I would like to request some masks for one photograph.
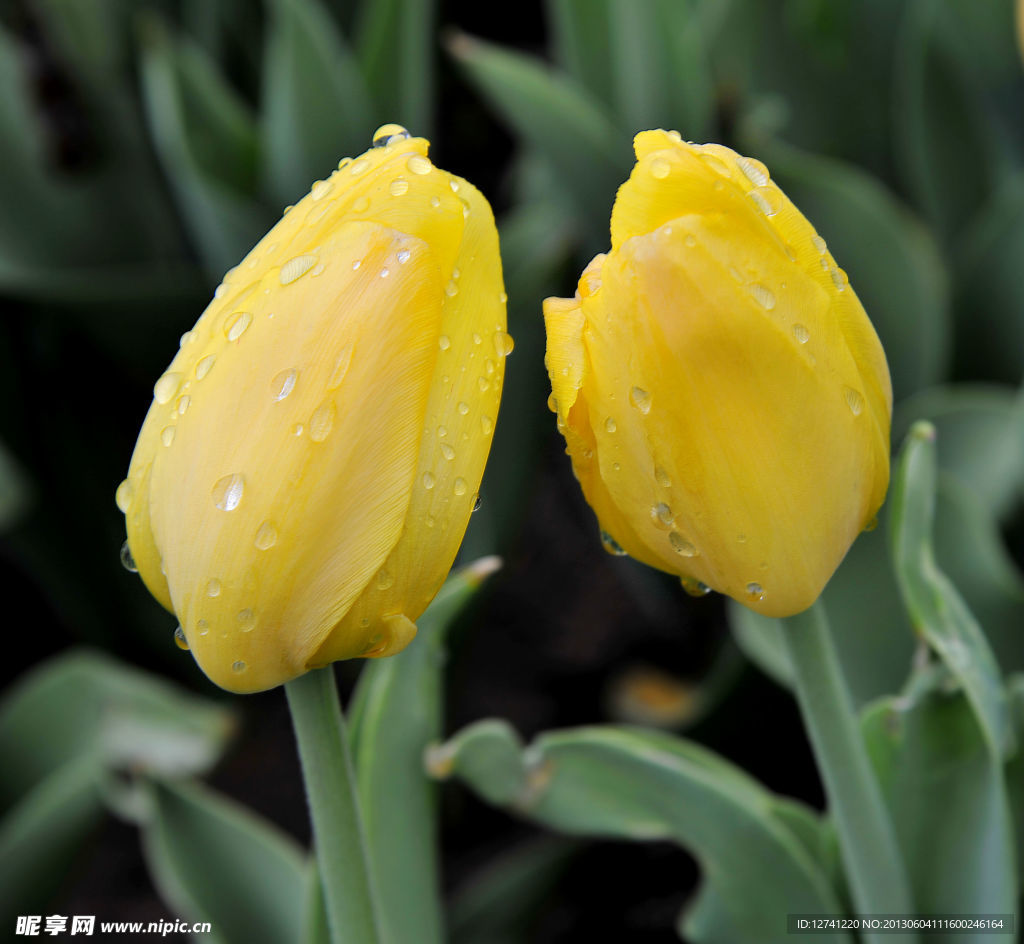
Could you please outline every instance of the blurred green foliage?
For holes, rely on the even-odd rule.
[[[1000,755],[1021,732],[1024,659],[1024,290],[1024,72],[1008,0],[546,0],[547,49],[529,51],[464,31],[459,4],[419,0],[104,0],[5,0],[0,14],[0,298],[0,523],[11,612],[30,614],[29,663],[83,641],[193,682],[199,675],[171,644],[172,621],[116,563],[124,528],[113,502],[155,379],[222,276],[291,203],[343,156],[363,151],[375,126],[393,120],[429,137],[459,173],[495,183],[514,352],[483,498],[463,548],[466,557],[514,548],[552,421],[547,411],[540,298],[570,292],[578,269],[606,245],[613,194],[631,170],[630,136],[647,127],[677,128],[686,139],[720,141],[761,159],[829,242],[872,318],[888,354],[896,400],[894,443],[922,417],[935,425],[937,450],[909,493],[927,524],[906,547],[907,505],[858,541],[822,597],[922,905],[944,910],[953,878],[934,861],[971,862],[986,835],[1000,855],[978,863],[975,911],[1007,900],[1008,858],[1023,855],[1024,765]],[[29,863],[0,910],[46,900],[67,857],[107,807],[143,824],[149,860],[167,900],[184,913],[209,914],[182,832],[208,837],[241,833],[270,860],[265,920],[277,928],[317,927],[316,899],[303,916],[273,892],[316,886],[288,841],[180,778],[203,773],[222,751],[228,717],[90,656],[58,663],[11,692],[0,717],[0,747],[17,761],[4,767],[0,852]],[[826,821],[769,793],[691,747],[652,745],[640,734],[550,735],[539,750],[573,755],[554,796],[529,812],[557,826],[637,837],[653,831],[693,846],[695,825],[666,816],[638,823],[631,808],[577,802],[571,777],[617,797],[618,763],[637,765],[636,777],[677,779],[713,812],[703,828],[748,826],[780,864],[773,880],[792,883],[812,911],[844,894]],[[785,686],[791,676],[778,626],[736,605],[729,617],[743,652]],[[688,912],[682,931],[693,941],[739,939],[751,915],[728,910],[720,872]],[[532,902],[539,896],[517,859],[483,879],[455,925],[461,942],[495,939],[478,903],[510,887]],[[460,162],[478,153],[488,112],[512,144],[500,167]],[[522,756],[515,738],[497,744],[512,780],[474,784],[504,801]],[[958,810],[941,854],[929,853],[930,824],[950,804]],[[145,772],[145,788],[124,793],[108,775],[128,763]],[[384,669],[363,690],[399,712]],[[362,742],[365,783],[380,776],[381,755]],[[564,847],[538,852],[545,874],[556,875]],[[1007,803],[1014,817],[1015,853],[1004,848]],[[423,729],[438,732],[438,692]],[[408,785],[425,810],[432,802],[419,781]],[[946,669],[921,656],[930,647],[946,660]],[[644,750],[672,755],[660,768]]]

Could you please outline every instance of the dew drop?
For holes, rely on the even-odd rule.
[[[314,183],[311,189],[311,196],[313,201],[319,201],[333,190],[333,182],[326,180],[321,180]]]
[[[130,549],[129,542],[126,540],[123,544],[120,551],[120,560],[123,567],[128,571],[132,573],[138,573],[138,568],[135,562]]]
[[[732,173],[728,165],[716,156],[710,153],[700,152],[699,156],[704,163],[716,173],[723,177],[728,178],[732,178]]]
[[[154,398],[158,404],[167,404],[178,390],[181,380],[181,375],[176,372],[169,372],[161,376],[154,386]]]
[[[134,489],[127,477],[118,485],[115,495],[115,502],[119,510],[123,513],[127,513],[131,505],[134,495]]]
[[[455,459],[455,451],[453,447],[446,443],[442,443],[440,446],[440,451],[442,455],[446,460],[451,461]]]
[[[207,619],[199,618],[196,623],[196,628],[199,635],[205,637],[209,632],[209,623]]]
[[[486,377],[482,376],[478,378],[478,387],[481,392],[486,392],[490,387],[490,381]]]
[[[292,434],[297,437],[302,435],[304,431],[304,426],[300,423],[296,424],[292,427]]]
[[[696,547],[690,542],[685,539],[676,531],[672,531],[669,535],[669,542],[676,553],[684,557],[690,558],[696,556],[697,552]]]
[[[175,426],[171,425],[163,428],[161,432],[161,441],[165,447],[169,447],[173,442],[175,435]]]
[[[667,488],[671,487],[671,480],[665,469],[657,465],[654,470],[654,475],[657,485],[662,488]]]
[[[844,397],[847,404],[852,413],[856,416],[861,414],[864,403],[862,395],[856,390],[848,386],[843,388]]]
[[[322,442],[328,437],[333,427],[336,414],[336,408],[333,401],[325,401],[316,410],[311,417],[309,423],[310,437],[313,442]]]
[[[453,486],[453,491],[456,496],[462,496],[466,494],[468,487],[465,479],[460,477],[455,479]]]
[[[324,272],[326,267],[324,263],[320,262],[310,270],[310,277],[312,278],[320,276]],[[273,317],[272,313],[269,317]]]
[[[651,396],[647,391],[638,386],[633,386],[630,391],[629,398],[631,405],[645,415],[649,413],[651,404]]]
[[[742,544],[747,542],[747,535],[743,533],[737,534],[737,541]]]
[[[255,612],[250,608],[245,608],[238,611],[236,615],[237,622],[239,623],[242,632],[251,632],[255,625]]]
[[[451,347],[451,343],[450,338],[446,335],[440,335],[438,340],[439,346],[441,350],[447,350]]]
[[[403,178],[397,178],[392,180],[389,186],[389,191],[392,196],[400,196],[406,194],[409,189],[409,184],[407,180]]]
[[[482,431],[485,435],[489,435],[493,431],[494,427],[493,421],[489,416],[483,415],[480,420],[480,423]]]
[[[467,403],[463,402],[459,402],[457,406],[457,410],[460,415],[467,415],[469,411],[469,407]]]
[[[238,660],[232,663],[232,671],[236,673],[241,673],[245,671],[247,667],[246,663],[242,660]]]
[[[767,310],[771,310],[775,307],[776,301],[774,293],[763,285],[755,283],[749,286],[748,290],[757,303]]]
[[[377,576],[377,587],[381,590],[387,590],[394,586],[395,582],[395,576],[390,572],[382,569]]]
[[[449,182],[450,189],[455,193],[458,193],[460,186],[458,181],[454,179],[450,179]]]
[[[174,634],[174,641],[178,648],[187,651],[189,647],[183,628],[180,625],[176,627]]]
[[[286,369],[276,374],[270,383],[274,401],[280,401],[288,397],[293,390],[297,379],[298,373],[296,369]]]
[[[238,507],[244,491],[244,477],[240,474],[236,473],[221,477],[213,486],[212,495],[215,507],[224,511],[231,511]]]
[[[750,182],[756,186],[763,186],[768,183],[769,178],[766,170],[763,164],[753,159],[743,156],[738,156],[736,160],[737,166]]]
[[[493,338],[494,346],[497,354],[502,357],[508,356],[514,350],[514,341],[510,334],[503,330],[495,330]]]
[[[615,421],[612,417],[608,417],[605,421],[604,425],[607,432],[612,433],[616,432],[617,428],[617,425]]]
[[[213,578],[208,581],[206,587],[206,595],[212,598],[219,596],[222,590],[222,585],[219,579]]]
[[[827,251],[827,244],[824,239],[817,234],[815,234],[811,237],[811,241],[814,248],[819,254],[824,255]]]
[[[231,342],[238,340],[251,324],[253,319],[252,314],[248,312],[235,312],[226,319],[224,327],[224,333],[228,341]]]
[[[429,528],[433,528],[436,524],[436,520],[434,516],[427,514],[423,519],[425,525]]]
[[[445,294],[449,297],[454,297],[458,292],[458,287],[457,283],[453,280],[449,280],[446,286],[445,290]]]
[[[684,239],[684,244],[689,248],[694,248],[697,244],[697,240],[693,234],[687,234]]]
[[[209,372],[215,361],[215,355],[211,354],[206,356],[197,362],[195,370],[195,375],[197,380],[202,380]]]
[[[675,517],[669,505],[663,502],[660,502],[651,507],[651,515],[655,524],[669,528],[674,523]]]
[[[607,531],[601,530],[600,535],[601,542],[606,552],[615,556],[626,556],[627,552],[622,547]]]
[[[176,406],[178,415],[183,416],[187,411],[191,402],[191,397],[188,395],[184,395],[178,398]]]
[[[795,323],[792,327],[792,332],[795,339],[801,344],[806,344],[809,339],[809,331],[802,323]]]
[[[775,216],[781,208],[781,201],[779,192],[775,188],[771,187],[759,186],[748,192],[748,196],[765,216],[770,217]]]
[[[179,342],[179,347],[182,348],[191,341],[194,335],[192,331],[187,331],[181,335]]]
[[[399,251],[396,255],[397,260],[399,264],[403,264],[407,262],[411,255],[411,251],[404,249]]]
[[[866,524],[863,529],[865,532],[869,532],[873,531],[877,528],[879,523],[878,516],[874,515]]]
[[[380,272],[380,278],[387,278],[390,274],[390,270],[386,267],[383,267]]]
[[[343,347],[336,360],[330,377],[327,383],[327,390],[331,391],[337,388],[342,384],[347,373],[350,367],[353,353],[353,343],[351,342]]]
[[[756,582],[751,582],[746,585],[746,592],[751,598],[757,601],[761,601],[765,599],[765,593],[761,585]]]
[[[669,162],[661,158],[655,158],[650,165],[650,169],[651,175],[657,179],[664,179],[669,175],[671,168]]]
[[[711,588],[703,582],[691,577],[681,577],[681,584],[685,592],[692,597],[702,597],[706,595],[710,592]]]
[[[371,165],[371,161],[367,158],[361,158],[354,161],[349,166],[349,173],[353,176],[359,176],[369,169]]]
[[[432,168],[431,162],[425,157],[416,153],[408,159],[406,166],[409,172],[416,175],[425,175],[429,174]]]
[[[431,197],[430,203],[432,207],[436,209],[436,208],[440,207],[441,203],[440,198],[436,195]]]
[[[429,471],[423,473],[421,480],[424,488],[427,490],[433,489],[436,481],[434,475]]]
[[[388,123],[379,127],[374,133],[372,137],[372,146],[376,148],[383,147],[401,140],[408,139],[410,135],[406,128],[398,124],[392,123]]]
[[[359,196],[353,203],[352,209],[356,213],[364,213],[370,207],[370,201],[368,197],[364,196]],[[357,268],[359,267],[354,265],[353,268]]]
[[[312,268],[318,261],[317,255],[309,253],[290,258],[280,269],[279,278],[281,285],[288,285],[295,281]]]
[[[847,280],[845,274],[841,269],[834,267],[830,268],[830,276],[837,291],[842,292],[846,290]]]
[[[269,521],[264,521],[260,526],[256,534],[254,542],[256,548],[260,550],[268,550],[276,544],[278,537],[277,528]]]

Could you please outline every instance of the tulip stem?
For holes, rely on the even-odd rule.
[[[287,683],[285,688],[296,736],[313,828],[314,842],[332,944],[378,944],[381,938],[376,896],[373,886],[363,823],[359,808],[354,770],[332,667],[328,666],[307,673]]]
[[[782,621],[785,639],[793,667],[798,701],[822,779],[836,830],[854,907],[860,914],[913,914],[912,895],[889,813],[863,741],[854,705],[842,671],[823,607],[817,602],[809,610]],[[912,940],[917,936],[899,936],[897,940]],[[890,934],[878,940],[893,941]],[[876,937],[866,934],[865,940],[874,941]]]

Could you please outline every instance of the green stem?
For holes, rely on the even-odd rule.
[[[312,820],[315,846],[332,944],[379,944],[381,936],[363,826],[358,804],[354,771],[332,668],[328,666],[308,673],[286,684],[285,688],[294,726]]]
[[[830,812],[834,820],[855,910],[861,914],[913,914],[912,896],[887,809],[861,735],[854,706],[839,663],[823,608],[817,603],[807,611],[782,621],[785,639],[793,667],[798,700],[828,798]],[[893,942],[893,935],[883,935],[878,941]],[[917,938],[913,935],[895,938],[905,941]],[[864,940],[875,941],[875,936],[865,935]]]

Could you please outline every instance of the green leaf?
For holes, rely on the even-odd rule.
[[[574,82],[583,89],[597,102],[610,103],[614,100],[614,75],[610,68],[612,39],[609,12],[609,0],[547,0],[546,4],[555,60]]]
[[[962,314],[957,324],[956,346],[958,366],[966,376],[980,376],[1016,384],[1024,374],[1024,296],[1019,287],[1020,259],[1024,257],[1024,172],[1018,172],[1015,176],[1008,178],[979,210],[957,248],[957,309]]]
[[[603,109],[567,77],[551,70],[530,57],[503,49],[459,33],[448,43],[451,52],[464,68],[471,83],[486,97],[515,135],[548,160],[560,184],[573,199],[584,237],[597,245],[606,245],[610,211],[616,190],[629,174],[632,164],[628,138],[619,133]]]
[[[301,944],[330,944],[330,933],[326,911],[323,886],[316,857],[311,855],[306,865],[306,883],[301,935],[298,940]]]
[[[564,833],[638,840],[669,839],[689,848],[701,864],[706,884],[712,886],[734,940],[787,941],[785,914],[792,912],[836,912],[841,910],[837,896],[803,842],[788,825],[789,815],[778,816],[774,797],[737,768],[695,744],[654,732],[606,726],[543,734],[527,750],[517,750],[514,734],[501,722],[481,722],[459,734],[442,749],[451,770],[492,801],[509,805],[522,815]],[[850,937],[838,931],[824,939],[845,942]],[[724,939],[707,928],[706,941]],[[502,778],[497,765],[508,772]]]
[[[234,724],[229,712],[195,696],[188,695],[160,679],[129,668],[98,654],[80,650],[51,660],[22,678],[6,695],[0,709],[0,756],[19,758],[17,764],[7,764],[0,768],[0,805],[7,805],[74,758],[91,758],[104,764],[167,775],[203,774],[220,757]]]
[[[267,0],[271,12],[264,60],[261,129],[265,165],[263,169],[264,187],[281,205],[296,203],[316,178],[328,176],[343,156],[361,154],[369,145],[374,126],[374,111],[355,58],[330,15],[317,0]]]
[[[261,941],[298,941],[302,924],[306,882],[306,863],[296,843],[244,808],[195,783],[152,782],[151,809],[142,829],[143,849],[153,881],[168,905],[191,921],[211,921],[215,942]]]
[[[425,944],[442,941],[442,921],[437,860],[436,790],[423,769],[424,750],[441,736],[443,707],[442,672],[445,656],[445,634],[453,619],[479,588],[484,579],[501,564],[496,558],[485,558],[451,576],[418,623],[417,636],[401,654],[364,665],[350,711],[351,737],[362,815],[387,938],[391,944]]]
[[[773,141],[761,148],[761,154],[782,187],[828,243],[839,264],[845,269],[882,342],[889,365],[896,400],[943,379],[949,352],[950,323],[945,265],[928,230],[874,178],[851,165],[805,153]]]
[[[142,31],[141,68],[142,90],[147,117],[159,158],[182,208],[184,220],[210,274],[218,277],[238,262],[267,228],[268,214],[253,201],[258,157],[258,140],[254,117],[228,86],[200,47],[184,39],[174,39],[156,18],[148,18]]]
[[[43,911],[74,863],[79,847],[102,820],[104,812],[98,781],[97,766],[91,758],[80,757],[55,768],[22,797],[0,821],[0,861],[5,862],[4,879],[0,884],[0,923],[9,928],[14,927],[16,915]],[[6,757],[13,759],[18,755],[5,753]]]
[[[375,0],[360,4],[356,46],[366,84],[372,93],[377,113],[386,116],[383,120],[402,124],[416,135],[430,137],[434,121],[435,51],[435,0]]]
[[[1014,813],[1016,860],[1018,868],[1019,892],[1024,895],[1024,827],[1024,751],[1019,751],[1006,767],[1006,776],[1010,807]],[[1008,692],[1014,717],[1014,722],[1019,740],[1024,740],[1024,675],[1018,674],[1008,680]]]
[[[904,603],[917,632],[941,658],[962,686],[994,755],[1000,757],[1013,751],[1014,739],[999,668],[984,634],[953,584],[936,565],[932,547],[936,469],[935,428],[926,421],[915,424],[907,436],[894,481],[890,512],[894,564]]]
[[[940,469],[974,492],[991,516],[1002,519],[1012,512],[1021,498],[1024,479],[1024,398],[1011,388],[992,385],[957,385],[924,391],[900,405],[894,417],[893,437],[897,442],[904,437],[916,419],[928,419],[937,429],[937,459]]]
[[[1017,883],[1012,821],[1001,766],[978,722],[973,706],[962,692],[948,690],[948,674],[931,671],[928,681],[918,680],[915,690],[901,698],[885,698],[864,712],[863,731],[876,766],[913,887],[915,906],[922,913],[974,913],[1007,914],[1016,911]]]
[[[529,923],[543,904],[577,848],[577,843],[555,837],[546,836],[513,847],[472,874],[465,884],[457,889],[451,906],[450,935],[452,944],[524,944],[529,940]]]

